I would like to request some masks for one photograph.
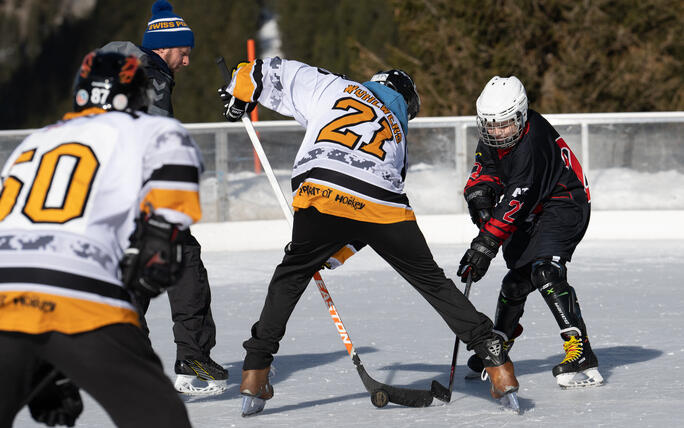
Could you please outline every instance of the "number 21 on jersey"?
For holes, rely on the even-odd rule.
[[[383,117],[379,122],[381,128],[374,132],[367,143],[358,144],[362,136],[350,130],[351,127],[365,123],[372,122],[377,119],[377,115],[374,109],[370,106],[358,100],[348,97],[337,100],[333,107],[335,110],[344,110],[349,112],[333,120],[324,126],[319,133],[315,142],[331,142],[340,144],[353,150],[357,149],[374,156],[381,160],[385,159],[386,152],[382,148],[384,142],[393,140],[393,134],[388,120]]]

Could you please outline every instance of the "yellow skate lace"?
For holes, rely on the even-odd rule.
[[[571,338],[564,342],[563,347],[566,355],[561,364],[572,361],[580,357],[582,353],[582,342],[574,336],[571,336]]]

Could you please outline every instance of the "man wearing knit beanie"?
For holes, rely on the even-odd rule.
[[[128,41],[114,41],[104,46],[101,50],[117,52],[126,55],[134,55],[139,58],[143,66],[149,82],[150,105],[147,113],[173,117],[173,109],[171,99],[172,90],[175,84],[174,78],[177,71],[190,64],[190,54],[194,44],[194,34],[183,18],[173,13],[173,6],[167,0],[157,0],[152,7],[152,15],[148,22],[142,40],[142,44],[138,46]]]
[[[185,265],[183,272],[176,285],[167,290],[172,314],[174,339],[177,346],[177,357],[174,368],[177,375],[175,386],[179,392],[194,394],[218,393],[226,389],[228,374],[226,370],[210,358],[210,351],[215,345],[216,330],[210,307],[211,295],[206,271],[200,257],[201,247],[188,228],[182,236]],[[148,79],[148,94],[150,98],[149,114],[173,117],[171,98],[175,73],[190,63],[189,55],[194,45],[194,33],[183,19],[174,13],[172,5],[167,0],[157,0],[152,7],[152,14],[142,38],[142,44],[138,46],[128,41],[117,41],[108,43],[101,50],[136,56],[141,62]],[[147,311],[149,300],[139,302],[143,314]],[[143,316],[140,321],[144,329],[149,332]]]

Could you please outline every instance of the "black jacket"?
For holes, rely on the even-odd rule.
[[[543,213],[544,205],[550,201],[554,200],[554,208],[566,206],[571,209],[574,205],[589,204],[590,200],[589,186],[580,164],[574,154],[552,125],[537,112],[529,108],[527,121],[523,136],[519,142],[511,148],[503,149],[492,148],[479,141],[477,147],[474,166],[466,185],[466,192],[476,186],[487,186],[494,190],[498,202],[494,208],[491,220],[484,225],[482,231],[503,242],[532,215]]]
[[[131,42],[125,41],[115,41],[107,44],[100,49],[101,51],[122,53],[124,55],[134,55],[140,60],[148,80],[148,94],[150,98],[150,104],[148,108],[148,113],[154,115],[173,117],[173,109],[171,101],[171,94],[175,83],[173,73],[164,60],[151,50],[136,45]]]

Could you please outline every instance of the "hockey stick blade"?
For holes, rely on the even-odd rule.
[[[355,366],[367,391],[372,394],[378,391],[384,391],[387,395],[389,402],[409,407],[427,407],[433,402],[433,395],[431,391],[427,390],[421,390],[396,387],[381,383],[371,378],[361,363]],[[381,405],[374,403],[378,407],[384,407]]]
[[[439,400],[444,402],[449,403],[451,399],[452,391],[447,388],[437,381],[433,379],[431,386],[431,392],[433,396]]]

